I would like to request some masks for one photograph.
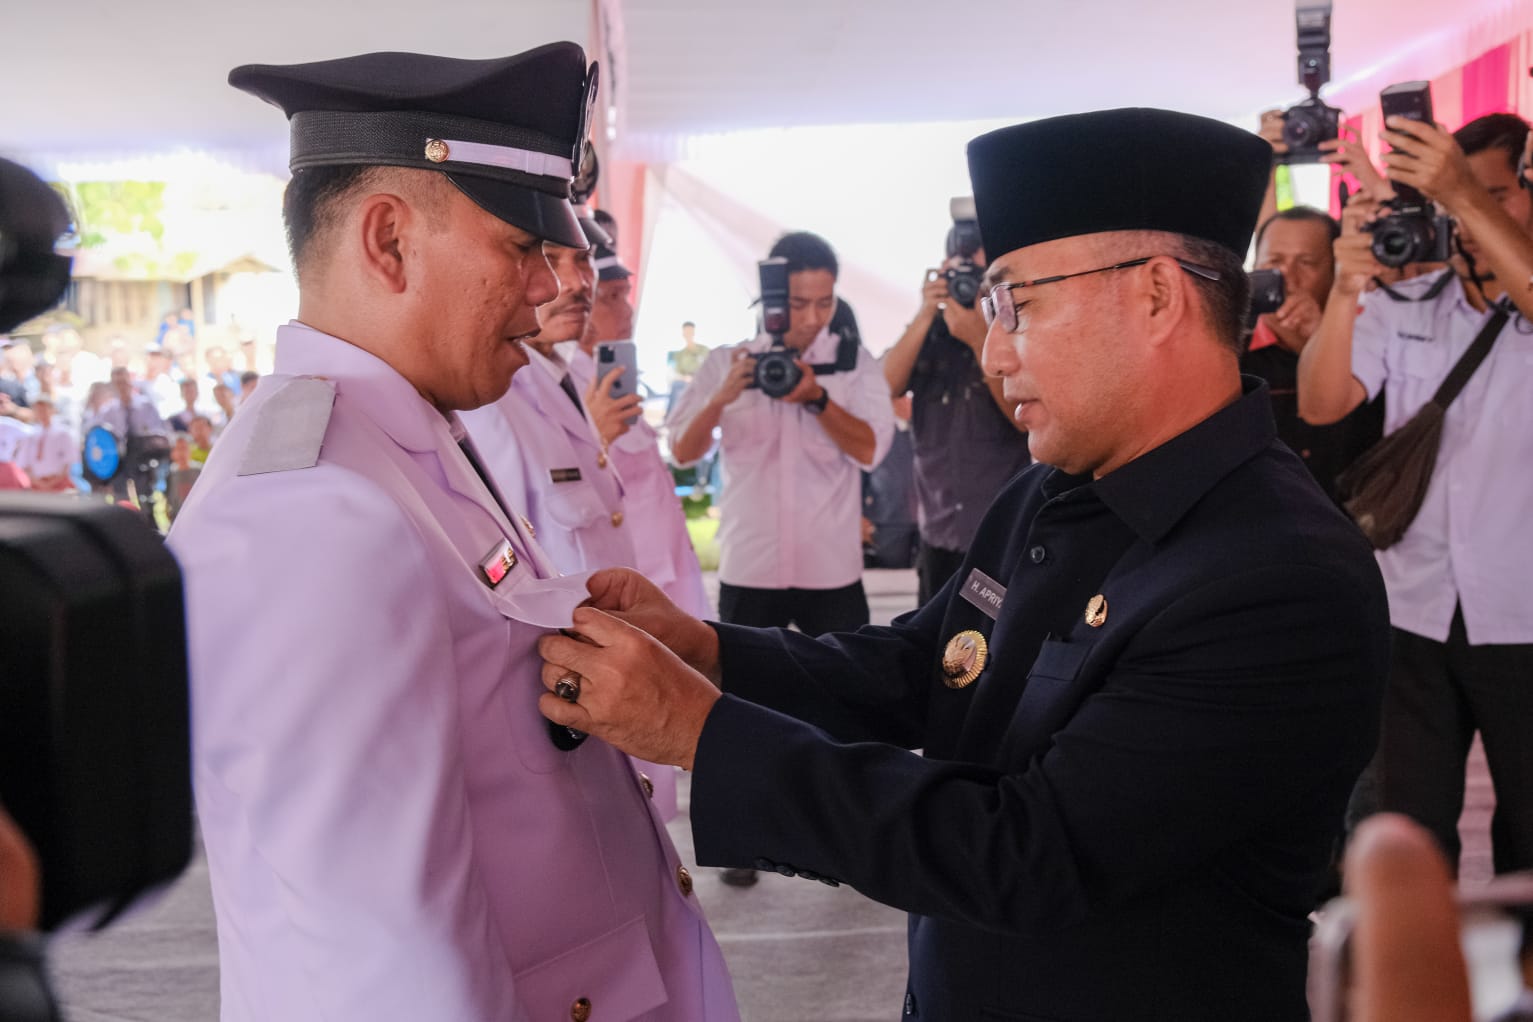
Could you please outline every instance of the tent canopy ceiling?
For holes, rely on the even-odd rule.
[[[286,141],[280,117],[224,84],[228,69],[240,63],[301,61],[380,49],[420,50],[469,57],[498,56],[560,37],[588,42],[594,6],[604,4],[621,24],[613,76],[619,82],[620,136],[667,138],[762,126],[1032,117],[1113,105],[1158,104],[1232,119],[1296,98],[1293,4],[1279,0],[1163,0],[1150,4],[1116,0],[952,0],[942,5],[916,0],[436,0],[428,5],[382,0],[359,6],[318,0],[270,0],[238,5],[190,5],[181,0],[75,0],[71,4],[11,3],[0,19],[6,46],[7,101],[0,105],[0,151],[15,156],[155,152],[185,146],[265,155],[280,162]],[[1457,26],[1498,13],[1510,0],[1336,0],[1332,62],[1339,83],[1367,72]]]

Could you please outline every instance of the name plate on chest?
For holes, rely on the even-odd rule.
[[[582,477],[581,470],[577,467],[572,467],[568,468],[560,468],[550,469],[550,475],[552,483],[560,483],[580,481]]]
[[[977,568],[972,570],[959,592],[963,599],[975,606],[993,620],[997,617],[1006,592],[1005,587]]]

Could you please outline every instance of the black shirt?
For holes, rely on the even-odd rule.
[[[1334,500],[1336,477],[1382,437],[1385,401],[1382,393],[1372,401],[1364,403],[1339,422],[1324,426],[1311,425],[1300,418],[1298,411],[1297,369],[1299,356],[1277,343],[1246,353],[1241,360],[1241,372],[1266,380],[1270,392],[1272,410],[1279,438],[1298,454],[1323,490]]]
[[[930,328],[911,375],[912,409],[911,427],[921,538],[927,545],[953,551],[966,551],[982,518],[1003,485],[1031,463],[1025,436],[1010,423],[994,401],[970,346],[951,336],[939,314]]]

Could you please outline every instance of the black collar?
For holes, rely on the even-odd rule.
[[[1179,435],[1096,481],[1085,475],[1069,475],[1055,468],[1042,482],[1042,492],[1050,499],[1078,488],[1086,488],[1145,542],[1157,543],[1225,476],[1266,448],[1277,438],[1267,383],[1255,377],[1242,376],[1242,397]]]

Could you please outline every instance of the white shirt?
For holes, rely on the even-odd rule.
[[[20,463],[20,451],[26,440],[35,434],[34,428],[14,418],[7,416],[0,416],[0,462]]]
[[[757,389],[748,389],[722,412],[718,434],[723,456],[719,579],[727,584],[760,588],[834,589],[852,584],[861,579],[861,470],[874,468],[888,451],[893,431],[893,415],[887,383],[876,360],[860,346],[854,370],[817,376],[832,401],[871,426],[876,444],[871,461],[862,465],[841,450],[813,414],[796,405],[769,398]],[[737,345],[714,348],[666,420],[672,436],[679,436],[717,390],[732,364]],[[815,339],[800,359],[809,364],[834,363],[839,339],[826,328]],[[751,352],[766,351],[771,339],[764,335],[742,345]]]
[[[33,480],[55,476],[67,472],[79,456],[80,446],[73,434],[67,427],[55,422],[44,431],[39,427],[23,441],[15,459]]]
[[[1377,555],[1388,593],[1393,625],[1439,642],[1447,638],[1456,602],[1461,605],[1470,644],[1533,644],[1533,601],[1527,598],[1528,579],[1533,578],[1533,535],[1527,518],[1533,496],[1533,325],[1519,315],[1511,316],[1485,360],[1446,412],[1439,456],[1421,510],[1401,540]],[[1386,400],[1386,435],[1400,428],[1430,399],[1488,317],[1469,304],[1461,281],[1453,279],[1434,301],[1400,302],[1381,291],[1364,295],[1353,335],[1353,372],[1372,399],[1383,388]],[[1440,277],[1440,273],[1395,284],[1395,291],[1417,299]]]

